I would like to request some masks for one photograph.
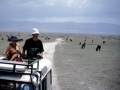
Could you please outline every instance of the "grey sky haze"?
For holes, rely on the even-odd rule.
[[[39,22],[68,22],[68,21],[72,22],[85,23],[101,23],[99,22],[108,23],[116,24],[120,25],[120,0],[0,0],[0,21],[22,21]]]

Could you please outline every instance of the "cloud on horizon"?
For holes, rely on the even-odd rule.
[[[108,25],[114,24],[120,25],[120,9],[119,11],[120,5],[120,1],[118,0],[0,0],[0,30],[14,30],[18,31],[20,29],[27,30],[31,25],[31,28],[35,26],[35,23],[47,23],[45,22],[54,23],[62,23],[66,22],[83,23],[90,23],[88,24],[94,23],[95,26],[95,23],[109,23]],[[98,32],[99,28],[103,29],[101,28],[103,27],[99,27],[94,29],[96,29],[95,33],[96,32]],[[119,32],[119,27],[116,28],[117,32]],[[66,25],[66,28],[70,26],[68,25]],[[80,30],[79,28],[77,32],[81,31]],[[21,24],[20,27],[19,26],[18,28],[19,24]],[[105,32],[107,33],[108,32],[109,34],[109,31]],[[63,26],[60,27],[64,27],[64,24]],[[28,21],[29,23],[29,24],[27,23]],[[40,24],[37,25],[40,26]],[[41,25],[40,29],[42,27]],[[76,28],[75,25],[74,28]],[[93,27],[94,26],[90,27],[93,28]],[[56,32],[58,32],[57,29]],[[85,25],[84,27],[86,27]],[[73,30],[72,32],[74,32]],[[111,30],[110,32],[112,32]],[[15,22],[17,23],[14,23]]]
[[[11,20],[20,20],[27,21],[42,22],[63,22],[70,21],[83,23],[84,22],[94,22],[92,23],[101,22],[108,22],[113,23],[120,24],[120,9],[119,11],[120,5],[120,1],[118,0],[81,0],[59,0],[61,1],[55,0],[18,0],[10,0],[12,1],[6,0],[2,1],[0,1],[0,20],[6,20],[4,21]]]

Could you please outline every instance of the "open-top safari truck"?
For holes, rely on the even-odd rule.
[[[18,62],[12,61],[4,60],[3,61],[4,57],[0,57],[0,90],[52,90],[52,70],[51,63],[50,61],[46,59],[42,59],[32,60],[25,59],[26,62]]]

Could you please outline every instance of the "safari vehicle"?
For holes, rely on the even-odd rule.
[[[17,62],[13,61],[3,60],[4,57],[0,57],[0,90],[52,90],[52,71],[51,62],[49,60],[45,59],[38,59],[33,61],[34,60],[26,60],[28,59],[24,60],[27,61],[27,62]],[[27,63],[29,62],[28,61],[32,61],[31,63]],[[11,82],[12,84],[12,85],[10,84]]]

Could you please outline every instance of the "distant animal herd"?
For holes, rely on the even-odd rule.
[[[10,38],[11,35],[12,37],[12,34],[8,35],[9,34],[4,35],[7,37],[7,41],[11,41]],[[50,37],[46,36],[42,36],[40,37],[45,37],[45,40],[50,40]],[[18,38],[17,42],[18,40],[18,42],[23,41],[25,40],[22,38]],[[0,36],[1,40],[5,40],[4,39],[0,33]],[[22,35],[18,34],[17,37],[21,36]],[[29,34],[28,36],[30,36]],[[51,37],[52,37],[52,36],[51,35]]]
[[[79,45],[81,45],[81,49],[85,49],[86,43],[86,39],[90,39],[87,37],[86,37],[83,43],[79,42]],[[120,37],[117,38],[113,36],[108,36],[110,37],[107,37],[107,39],[111,40],[112,39],[116,40],[120,40]],[[23,38],[19,38],[21,35],[20,34],[16,35],[18,36],[18,42],[23,41],[25,40]],[[96,47],[96,51],[100,51],[101,49],[101,45],[97,45]],[[40,36],[46,40],[50,40],[50,37],[42,35],[43,36]],[[73,39],[71,38],[68,37],[70,36],[67,36],[66,41],[74,42],[73,41]],[[106,44],[106,41],[104,40],[106,37],[103,36],[99,37],[103,39],[102,45],[103,44]],[[7,35],[6,33],[7,41],[10,41],[10,36],[13,34]],[[0,36],[1,40],[5,40],[4,39],[0,33]],[[66,36],[57,36],[60,38],[64,38]],[[94,43],[94,40],[90,41],[93,43]],[[29,34],[28,36],[30,36]],[[52,35],[51,37],[53,37]],[[93,39],[95,39],[94,37]],[[80,37],[80,36],[79,35],[79,37]]]
[[[80,41],[79,44],[80,46],[81,44],[81,49],[85,49],[86,44],[86,40],[85,39],[83,45]],[[101,49],[101,45],[97,45],[96,50],[96,51],[100,51]],[[103,41],[103,44],[107,43],[105,42],[107,41]],[[74,40],[70,39],[69,39],[71,42]],[[68,41],[68,37],[67,39],[66,37],[66,41]],[[92,42],[93,44],[93,39]]]
[[[86,44],[86,40],[85,39],[83,45],[80,41],[79,44],[80,46],[81,44],[81,49],[85,49]],[[110,36],[109,38],[108,36],[107,39],[111,40],[112,39],[116,40],[120,40],[120,37],[117,37],[117,38],[113,36]],[[101,49],[101,45],[98,44],[96,47],[96,51],[100,51]],[[99,37],[103,39],[102,45],[103,44],[106,44],[106,41],[104,40],[106,37],[103,36]],[[66,38],[66,41],[68,41],[72,42],[74,40]],[[92,44],[94,41],[95,40],[92,40]],[[86,38],[87,38],[87,37],[86,36]],[[94,39],[94,38],[93,37],[93,39]],[[120,42],[119,43],[120,45]]]

